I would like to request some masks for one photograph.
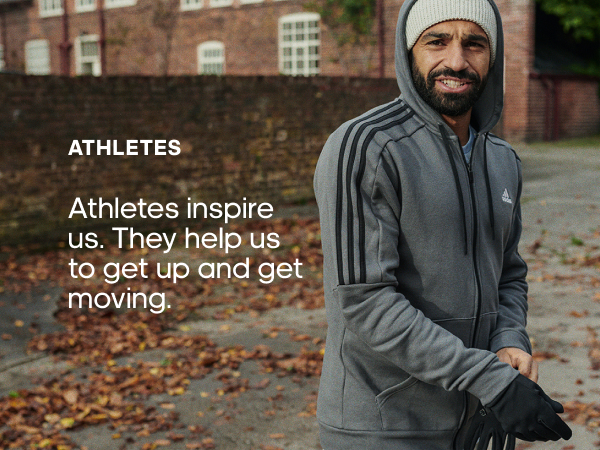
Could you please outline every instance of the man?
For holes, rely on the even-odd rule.
[[[329,326],[318,403],[321,444],[325,450],[411,450],[461,449],[468,424],[480,401],[508,432],[526,440],[556,440],[570,437],[570,430],[557,414],[563,407],[546,396],[537,384],[537,369],[525,329],[527,304],[526,265],[517,252],[521,229],[520,199],[522,182],[520,161],[509,145],[489,132],[501,115],[503,96],[503,34],[499,12],[492,0],[406,0],[400,11],[396,40],[396,70],[401,97],[343,125],[328,139],[316,168],[315,189],[321,217],[326,307]]]

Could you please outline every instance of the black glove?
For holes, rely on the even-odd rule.
[[[562,405],[548,397],[539,385],[520,374],[507,388],[487,406],[493,413],[505,431],[525,441],[556,441],[562,438],[568,440],[572,435],[572,431],[557,414],[565,411]]]
[[[474,417],[465,437],[464,450],[487,450],[490,442],[492,443],[491,450],[515,450],[516,440],[514,436],[509,434],[504,431],[501,425],[491,412],[487,412],[485,408],[479,403],[477,410],[478,411]]]

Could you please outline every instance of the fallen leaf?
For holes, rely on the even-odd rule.
[[[160,406],[164,409],[173,409],[177,406],[173,403],[161,403]]]
[[[312,339],[312,337],[306,334],[302,334],[292,337],[293,341],[298,341],[296,342],[303,341],[307,341]]]
[[[75,389],[72,389],[68,390],[63,393],[63,397],[67,403],[72,404],[76,404],[78,399],[78,393]]]
[[[64,428],[71,428],[75,424],[75,420],[72,418],[66,417],[68,418],[64,418],[60,419],[60,423],[63,427]]]

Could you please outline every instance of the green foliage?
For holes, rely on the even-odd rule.
[[[376,0],[337,0],[341,2],[343,11],[342,20],[348,23],[354,32],[360,35],[369,35],[371,32],[376,10]],[[335,0],[328,0],[331,1],[337,1]]]
[[[589,55],[589,59],[587,65],[575,65],[571,69],[582,74],[600,77],[600,4],[599,0],[536,0],[544,12],[558,17],[561,25],[566,33],[572,36],[577,42],[588,41],[597,44],[598,50],[593,54]]]
[[[352,73],[362,75],[368,74],[371,67],[370,61],[376,38],[374,31],[374,26],[377,0],[310,0],[303,5],[305,9],[319,13],[322,22],[337,44],[337,52],[330,60],[340,64],[344,72],[347,76]]]
[[[322,21],[330,27],[336,29],[341,27],[345,27],[349,28],[355,39],[349,38],[347,39],[357,41],[362,37],[371,35],[376,9],[376,0],[313,0],[305,5],[306,8],[317,12],[320,14]]]
[[[587,40],[592,41],[600,39],[600,6],[598,0],[537,0],[543,10],[547,13],[558,17],[565,31],[573,36],[576,40]]]
[[[575,246],[582,246],[584,245],[584,241],[578,237],[576,236],[571,236],[571,244]]]

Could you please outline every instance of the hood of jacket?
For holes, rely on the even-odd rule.
[[[418,0],[405,0],[400,10],[396,31],[395,65],[397,81],[401,92],[401,96],[434,133],[439,134],[440,125],[445,126],[447,131],[451,136],[452,130],[445,123],[440,114],[428,105],[417,92],[413,80],[404,30],[409,12],[413,6]],[[495,61],[490,70],[487,84],[481,96],[473,108],[471,124],[480,134],[490,131],[498,122],[502,113],[503,103],[504,41],[500,13],[495,3],[491,0],[487,0],[492,6],[495,13],[497,24],[497,49]]]

